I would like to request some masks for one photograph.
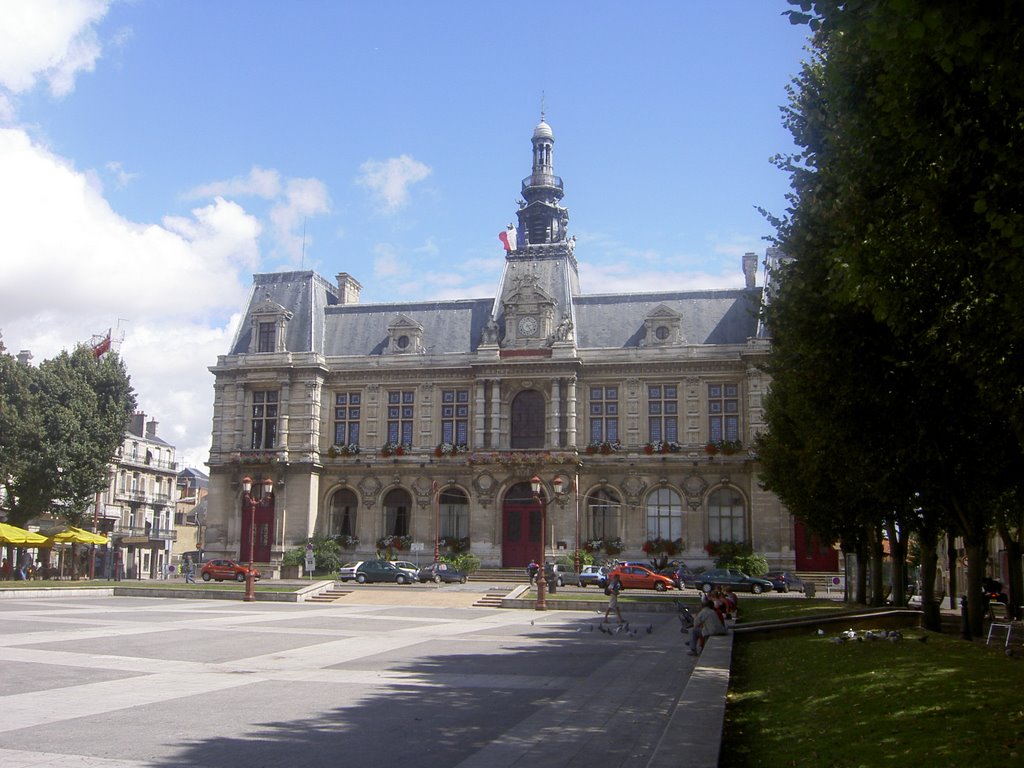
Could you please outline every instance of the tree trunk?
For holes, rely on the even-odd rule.
[[[957,573],[957,566],[958,556],[954,532],[949,530],[946,535],[947,551],[947,570],[948,588],[949,608],[954,611],[958,606],[957,598],[959,591]]]
[[[966,589],[969,619],[969,624],[972,634],[976,637],[982,636],[985,616],[982,582],[985,572],[986,557],[987,553],[984,537],[977,542],[965,542],[965,546],[968,564]]]
[[[885,597],[884,570],[883,568],[884,554],[880,529],[873,526],[870,530],[871,536],[868,545],[870,549],[871,589],[870,605],[875,606],[885,605]]]
[[[889,539],[890,543],[891,567],[891,577],[892,589],[889,600],[893,606],[905,607],[907,603],[906,554],[907,548],[905,534],[901,536],[891,530]]]
[[[868,563],[867,554],[867,547],[864,541],[859,539],[856,544],[856,593],[855,602],[862,605],[867,605],[867,567]]]
[[[924,629],[941,633],[941,616],[939,603],[936,599],[935,589],[938,555],[934,536],[922,535],[919,537],[921,553],[921,593],[923,617],[922,624]]]

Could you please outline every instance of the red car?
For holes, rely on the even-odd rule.
[[[200,573],[203,580],[207,582],[214,580],[218,581],[233,580],[240,582],[244,582],[248,573],[251,571],[253,578],[258,580],[261,576],[260,572],[254,568],[250,569],[246,566],[229,559],[217,559],[206,562],[202,567]]]
[[[622,564],[609,571],[607,578],[609,583],[614,575],[618,575],[624,589],[653,589],[657,591],[664,591],[674,589],[675,585],[671,578],[655,572],[645,566],[633,564]]]

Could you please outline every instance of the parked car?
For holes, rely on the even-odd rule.
[[[636,564],[632,565],[619,565],[612,569],[607,576],[610,582],[613,576],[618,575],[624,589],[653,589],[657,591],[664,591],[676,588],[673,580],[666,576],[656,573],[646,566]]]
[[[799,577],[792,573],[787,571],[774,571],[765,575],[765,578],[772,582],[773,587],[776,591],[784,593],[791,591],[805,592],[805,584]]]
[[[355,581],[359,583],[390,582],[400,584],[411,584],[414,579],[408,572],[398,567],[391,562],[380,560],[364,561],[359,564],[355,572]]]
[[[432,563],[418,570],[417,577],[420,583],[425,583],[429,581],[436,583],[466,583],[468,580],[468,575],[463,572],[458,570],[446,563]]]
[[[407,572],[411,578],[416,579],[418,575],[420,568],[419,566],[409,561],[391,561],[395,566]]]
[[[728,586],[734,590],[741,591],[749,591],[755,594],[770,591],[774,588],[772,582],[764,578],[749,576],[739,571],[724,569],[714,569],[701,574],[698,579],[699,587],[705,593],[711,592],[715,587]]]
[[[578,581],[578,575],[571,567],[557,563],[547,563],[545,566],[545,578],[548,584],[554,583],[557,587],[561,587],[567,584],[576,584]]]
[[[261,575],[258,569],[248,567],[229,559],[216,559],[206,562],[202,567],[200,573],[203,580],[207,582],[213,580],[217,581],[232,580],[240,582],[246,581],[247,575],[251,572],[254,579],[259,580]]]
[[[352,561],[344,563],[339,569],[337,578],[341,581],[345,582],[355,579],[358,568],[362,563],[364,561]]]
[[[607,574],[609,570],[607,566],[587,565],[582,567],[581,571],[577,578],[577,583],[579,587],[586,587],[590,585],[597,585],[603,588],[606,584]]]

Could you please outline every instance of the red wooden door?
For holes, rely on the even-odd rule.
[[[829,545],[822,544],[816,535],[810,533],[799,519],[794,518],[795,560],[795,569],[799,571],[838,571],[838,552]]]
[[[250,506],[243,506],[241,541],[239,561],[247,564],[250,559],[250,536],[252,539],[251,560],[257,563],[269,563],[271,554],[271,542],[275,516],[274,496],[257,500]]]
[[[542,556],[540,547],[541,513],[540,505],[531,503],[506,502],[503,509],[502,565],[506,567],[525,567],[532,559],[541,562]]]

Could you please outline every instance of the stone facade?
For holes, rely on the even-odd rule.
[[[673,541],[690,565],[709,564],[708,541],[747,540],[774,565],[793,568],[793,521],[774,496],[759,489],[751,442],[762,427],[761,401],[768,381],[759,368],[769,349],[756,320],[764,291],[756,285],[753,254],[743,257],[744,289],[703,291],[669,290],[640,294],[583,294],[580,289],[575,238],[568,234],[568,210],[561,206],[562,180],[553,174],[553,132],[543,119],[533,133],[533,173],[523,180],[516,223],[507,228],[504,272],[495,297],[451,301],[359,305],[359,283],[343,271],[334,283],[309,271],[255,275],[250,304],[230,351],[213,366],[215,398],[205,547],[208,554],[247,558],[242,546],[252,535],[255,561],[271,572],[285,553],[315,534],[345,536],[354,556],[373,554],[380,544],[413,545],[429,559],[435,547],[469,548],[487,565],[517,566],[538,555],[541,511],[529,487],[531,476],[541,477],[547,501],[547,557],[595,540],[611,542],[601,554],[643,559],[645,542]],[[248,475],[266,513],[243,520],[240,487]]]

